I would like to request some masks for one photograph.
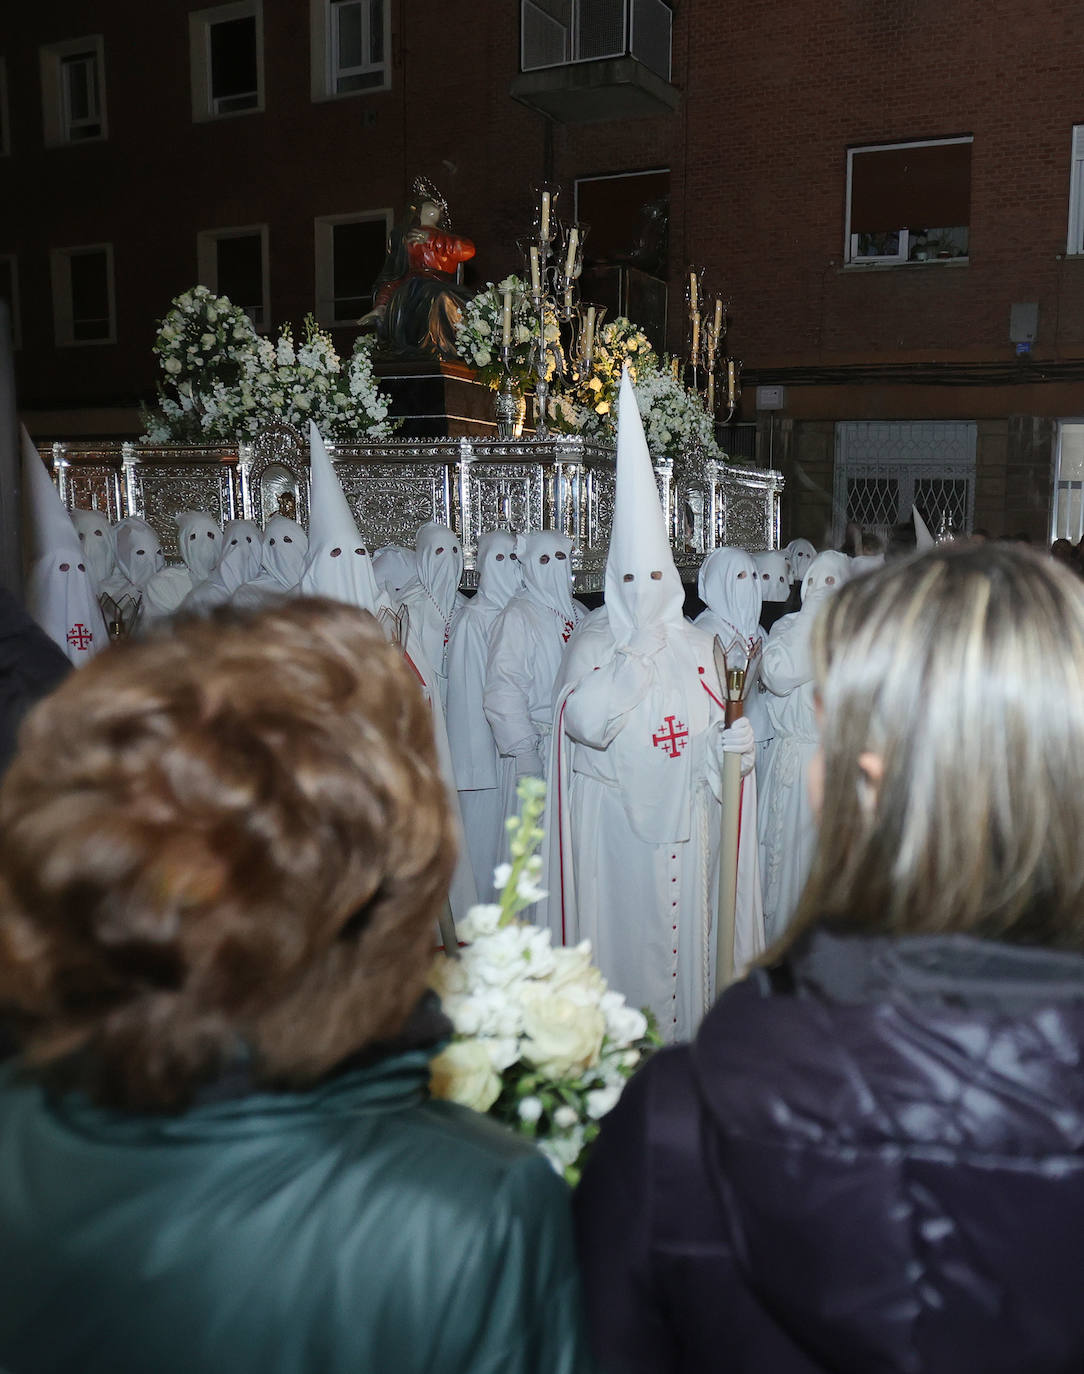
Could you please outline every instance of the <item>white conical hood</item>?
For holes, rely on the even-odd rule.
[[[27,610],[75,665],[85,662],[108,643],[108,635],[79,536],[27,431],[21,428],[21,438],[29,549],[32,559],[26,590]]]
[[[478,572],[478,586],[477,599],[491,604],[502,609],[512,597],[522,592],[524,585],[521,566],[516,553],[516,536],[509,531],[497,530],[482,534],[479,539],[476,557],[476,568]]]
[[[265,530],[262,557],[263,575],[271,579],[284,590],[296,589],[304,567],[308,548],[308,537],[299,523],[288,517],[279,515],[271,518]]]
[[[303,595],[324,596],[377,613],[382,602],[368,547],[362,538],[316,425],[310,421],[310,523],[308,552],[298,588]]]
[[[576,606],[572,595],[572,562],[573,540],[555,530],[542,530],[516,536],[515,551],[524,582],[524,595],[531,601],[548,608],[567,620],[575,620],[577,616]]]
[[[158,535],[147,521],[139,517],[125,517],[116,527],[116,555],[118,572],[137,592],[142,590],[154,575],[165,567],[165,560]]]
[[[792,571],[792,580],[800,585],[811,563],[818,553],[814,546],[808,539],[798,538],[791,541],[786,547],[785,552]]]
[[[613,640],[620,646],[628,642],[635,631],[656,623],[683,623],[684,590],[673,559],[655,477],[632,384],[626,367],[622,374],[619,398],[615,503],[605,576],[605,598]]]
[[[850,579],[852,568],[851,560],[845,553],[829,550],[817,554],[808,568],[801,585],[802,613],[814,613],[824,599],[836,591]]]
[[[71,518],[83,548],[86,563],[95,585],[99,587],[113,571],[115,564],[115,534],[105,514],[101,511],[72,509]]]
[[[936,542],[925,521],[917,508],[912,506],[912,516],[916,537],[916,550],[922,551],[932,548]]]
[[[181,556],[191,575],[194,584],[208,578],[217,567],[222,550],[222,530],[212,516],[204,511],[185,510],[175,516],[178,529],[178,545]]]
[[[418,561],[415,550],[396,545],[391,545],[378,550],[373,556],[373,566],[378,584],[388,595],[394,605],[399,603],[402,594],[411,583],[416,580]]]
[[[418,529],[416,535],[417,579],[446,619],[450,618],[456,607],[458,589],[462,576],[464,560],[459,538],[451,528],[438,522],[427,522]]]
[[[757,567],[751,555],[739,548],[721,547],[709,554],[702,564],[698,579],[699,594],[708,609],[695,622],[719,636],[726,647],[737,635],[746,641],[758,637],[762,605],[761,584]]]
[[[760,577],[762,599],[763,603],[781,603],[787,601],[790,593],[790,584],[792,573],[789,562],[784,553],[778,550],[758,551],[753,557]]]

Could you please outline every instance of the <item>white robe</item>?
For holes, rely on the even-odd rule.
[[[818,744],[810,640],[813,617],[799,612],[784,617],[775,624],[764,649],[761,676],[774,737],[762,784],[759,826],[766,934],[770,943],[782,936],[793,914],[809,871],[816,838],[816,823],[808,801],[807,780],[809,764]]]
[[[556,680],[571,629],[583,619],[584,609],[578,602],[572,601],[569,621],[525,592],[513,598],[497,618],[493,628],[486,668],[483,708],[500,756],[501,824],[519,811],[516,793],[517,758],[539,754],[544,777],[547,769]]]
[[[713,638],[687,624],[669,626],[666,649],[648,660],[615,650],[605,611],[575,636],[566,658],[555,719],[546,824],[548,901],[544,910],[555,941],[571,945],[589,938],[602,975],[635,1006],[649,1008],[666,1042],[689,1039],[714,1000],[722,785],[719,740],[725,716],[713,665]],[[734,968],[740,971],[762,952],[764,945],[756,835],[756,781],[752,773],[742,783]],[[681,795],[659,815],[644,814],[644,800],[664,796],[670,766]]]
[[[500,759],[494,737],[483,708],[483,694],[490,641],[494,625],[503,608],[480,595],[462,609],[452,628],[448,651],[447,729],[468,850],[480,900],[490,899],[494,870],[501,857],[503,812]]]

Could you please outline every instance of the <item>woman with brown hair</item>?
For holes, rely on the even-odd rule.
[[[723,994],[691,1045],[662,1052],[635,1078],[604,1125],[575,1201],[595,1347],[605,1371],[769,1371],[773,1374],[885,1371],[1069,1374],[1084,1368],[1084,851],[1080,779],[1084,745],[1084,593],[1069,571],[1018,549],[990,545],[942,548],[850,583],[828,601],[813,629],[813,663],[821,717],[820,761],[811,788],[821,817],[818,845],[791,937],[752,975]]]
[[[481,1117],[427,1097],[428,1057],[449,1028],[423,996],[438,914],[454,860],[453,832],[425,704],[408,668],[368,614],[310,599],[242,618],[233,612],[103,654],[29,715],[0,794],[0,1010],[16,1020],[23,1054],[0,1075],[0,1366],[12,1374],[46,1371],[235,1374],[583,1369],[566,1190],[542,1159]]]

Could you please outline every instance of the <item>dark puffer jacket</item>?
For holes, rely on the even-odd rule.
[[[760,1374],[971,1374],[1080,1374],[1084,1363],[1084,957],[953,937],[906,940],[841,939],[820,931],[773,973],[760,971],[724,994],[692,1044],[661,1053],[637,1076],[606,1123],[575,1200],[595,1348],[606,1371],[756,1371]]]

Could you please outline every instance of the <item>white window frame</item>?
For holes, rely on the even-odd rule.
[[[334,229],[337,225],[365,222],[383,222],[386,240],[390,233],[395,217],[391,207],[377,210],[316,217],[314,223],[315,290],[316,316],[318,323],[326,327],[356,325],[356,318],[339,318],[335,316],[334,281]]]
[[[54,333],[57,347],[86,347],[112,345],[117,342],[115,282],[113,246],[110,242],[55,248],[51,250],[50,257],[54,318]],[[105,252],[106,262],[109,320],[109,334],[99,339],[75,339],[74,334],[74,317],[70,265],[73,257]]]
[[[12,292],[10,304],[12,336],[12,345],[15,350],[22,347],[20,298],[17,254],[12,253],[0,253],[0,263],[7,262],[10,266],[11,288]]]
[[[929,263],[909,263],[910,227],[901,226],[899,230],[899,241],[896,253],[891,255],[860,255],[857,251],[858,234],[851,234],[852,184],[853,157],[857,154],[885,151],[897,151],[914,147],[944,146],[954,144],[973,144],[974,139],[971,135],[861,146],[847,149],[845,225],[843,260],[845,264],[864,265],[894,265],[925,266]],[[958,258],[944,260],[961,264],[968,262],[968,254]]]
[[[261,243],[262,278],[261,287],[262,321],[252,321],[258,333],[267,333],[270,327],[270,283],[269,228],[267,223],[200,231],[197,234],[197,264],[198,280],[216,295],[219,291],[217,243],[224,239],[259,236]]]
[[[0,56],[0,156],[10,155],[12,145],[6,59]]]
[[[1067,242],[1066,253],[1071,256],[1084,254],[1084,125],[1074,125],[1072,132]]]
[[[1055,446],[1053,480],[1053,498],[1051,504],[1049,527],[1049,543],[1058,538],[1069,538],[1075,545],[1084,535],[1084,480],[1062,478],[1062,449],[1065,429],[1069,427],[1078,428],[1084,426],[1084,417],[1066,417],[1058,420]],[[1077,517],[1071,523],[1067,517],[1072,513]]]
[[[314,102],[361,97],[388,90],[391,86],[391,11],[390,0],[358,0],[371,7],[378,5],[383,9],[384,33],[384,58],[382,63],[339,71],[335,65],[335,27],[332,15],[333,0],[310,0],[310,31],[311,97]],[[337,91],[337,76],[383,70],[383,81],[359,90]],[[363,34],[367,32],[367,25],[362,24]]]
[[[235,0],[231,3],[189,12],[190,61],[193,122],[199,123],[259,114],[264,111],[266,98],[264,52],[263,0]],[[215,24],[250,17],[255,18],[257,88],[255,105],[245,109],[219,111],[216,107],[212,89],[211,30]]]
[[[104,54],[104,38],[100,34],[43,46],[39,51],[43,102],[44,141],[47,147],[76,146],[104,141],[108,135]],[[68,108],[68,97],[64,71],[65,60],[88,53],[94,60],[98,102],[99,133],[86,138],[71,138],[73,123]]]

